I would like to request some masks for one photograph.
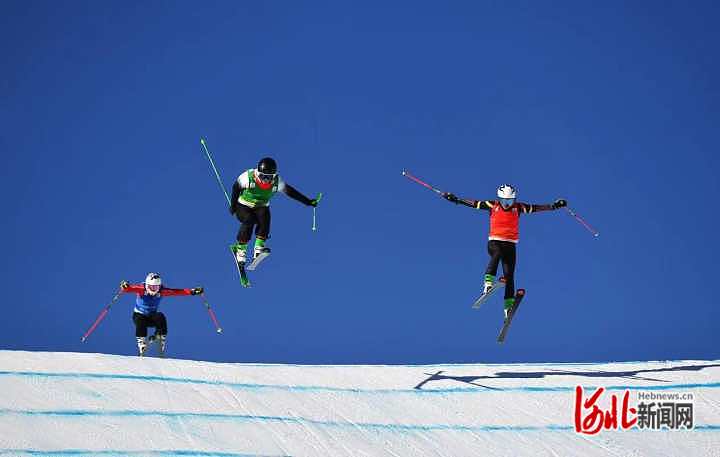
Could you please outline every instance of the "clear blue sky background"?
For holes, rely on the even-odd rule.
[[[716,358],[720,312],[712,289],[718,275],[718,124],[720,120],[718,2],[534,2],[363,2],[4,1],[0,13],[0,121],[2,224],[3,315],[0,348],[135,354],[131,296],[124,296],[85,344],[79,339],[114,293],[120,280],[141,281],[148,271],[160,271],[171,288],[203,285],[226,332],[217,336],[199,297],[168,298],[161,304],[170,324],[169,349],[175,357],[222,361],[324,363],[416,363]],[[494,342],[503,318],[499,296],[475,312],[469,305],[479,292],[486,262],[487,213],[454,206],[400,175],[403,168],[464,198],[491,198],[500,183],[515,183],[522,201],[545,204],[560,196],[602,233],[596,240],[565,212],[542,213],[522,218],[517,283],[529,291],[504,347]],[[309,196],[324,192],[317,232],[311,232],[312,210],[280,195],[273,202],[272,256],[253,277],[254,289],[241,289],[227,248],[238,230],[198,142],[206,136],[226,186],[264,155],[276,157],[283,178]]]

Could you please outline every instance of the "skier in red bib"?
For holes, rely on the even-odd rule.
[[[502,261],[505,284],[504,307],[506,319],[515,302],[514,272],[516,261],[516,245],[519,240],[519,215],[542,211],[555,210],[567,206],[567,201],[563,199],[557,199],[553,204],[531,204],[516,202],[517,191],[514,187],[507,184],[502,184],[497,191],[498,200],[479,200],[461,199],[451,193],[442,193],[443,197],[451,202],[490,212],[490,231],[488,239],[488,252],[491,258],[485,273],[483,293],[487,293],[494,284],[499,264]]]

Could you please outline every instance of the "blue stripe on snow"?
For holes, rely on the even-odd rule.
[[[158,376],[93,373],[53,373],[22,371],[0,371],[0,376],[32,377],[37,378],[92,379],[103,379],[160,382],[220,386],[243,390],[262,389],[267,389],[300,392],[338,392],[372,394],[409,394],[424,395],[466,393],[497,392],[571,392],[575,390],[575,386],[543,386],[487,387],[482,386],[435,389],[369,389],[322,386],[280,385],[244,383]],[[720,388],[720,382],[710,382],[708,383],[683,383],[656,385],[612,385],[602,386],[607,390],[657,391],[706,388],[711,389]],[[483,381],[495,381],[502,382],[503,378],[483,379]],[[582,385],[586,389],[593,389],[600,386]]]
[[[471,425],[429,424],[401,424],[363,423],[328,421],[297,417],[291,417],[260,415],[251,415],[216,413],[202,413],[128,410],[112,411],[70,410],[39,410],[33,411],[0,409],[0,415],[43,416],[92,418],[99,417],[151,417],[216,420],[225,420],[255,422],[274,422],[334,427],[358,428],[400,432],[435,431],[488,432],[500,432],[504,431],[519,432],[548,431],[572,431],[575,427],[567,425],[524,426],[518,425]],[[699,425],[693,430],[700,431],[715,431],[720,430],[720,425]]]

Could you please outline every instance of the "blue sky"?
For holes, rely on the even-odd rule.
[[[217,337],[199,298],[168,298],[161,305],[169,321],[169,351],[176,357],[220,361],[318,363],[405,363],[623,360],[717,358],[718,306],[711,289],[717,274],[718,123],[720,119],[719,6],[710,2],[292,2],[3,2],[0,42],[4,58],[0,72],[3,222],[0,233],[6,244],[0,263],[5,305],[0,348],[135,354],[131,296],[121,299],[86,344],[79,339],[123,279],[140,282],[148,271],[160,271],[170,287],[203,286],[226,332]],[[516,283],[529,290],[504,347],[494,342],[503,318],[499,296],[475,312],[469,306],[480,289],[486,262],[487,213],[454,206],[400,175],[404,168],[442,189],[470,198],[491,198],[500,183],[514,183],[522,201],[545,204],[560,196],[602,233],[595,239],[564,211],[523,217]],[[198,143],[206,137],[226,186],[264,155],[276,157],[283,178],[307,195],[326,194],[318,211],[319,231],[311,232],[312,211],[282,195],[273,200],[272,257],[252,276],[254,288],[242,289],[227,248],[238,230]]]

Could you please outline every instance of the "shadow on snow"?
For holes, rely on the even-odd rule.
[[[591,378],[620,378],[649,381],[653,382],[666,383],[671,381],[643,376],[640,374],[688,371],[698,371],[708,368],[720,367],[720,364],[707,364],[703,365],[692,365],[662,368],[619,371],[587,371],[553,370],[526,372],[498,372],[491,376],[456,376],[444,375],[442,370],[435,373],[426,373],[429,377],[413,388],[420,389],[428,382],[442,380],[451,380],[493,390],[495,388],[481,384],[475,381],[488,380],[517,379],[540,379],[553,376],[575,376]]]

